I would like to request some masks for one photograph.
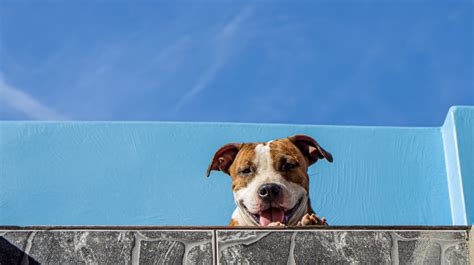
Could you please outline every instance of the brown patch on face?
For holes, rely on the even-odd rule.
[[[255,176],[256,169],[254,163],[253,163],[255,155],[255,148],[258,143],[247,143],[243,145],[233,163],[229,169],[229,172],[232,178],[232,189],[234,192],[238,190],[247,186],[247,185]],[[247,168],[251,170],[251,174],[244,174],[242,171]]]
[[[308,161],[294,144],[287,138],[283,138],[270,142],[270,152],[273,163],[273,166],[276,172],[280,172],[283,177],[288,181],[295,183],[303,187],[307,192],[309,189],[309,177],[307,173],[308,165]],[[286,168],[290,165],[294,167],[291,168]]]

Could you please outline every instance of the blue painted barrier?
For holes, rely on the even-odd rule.
[[[229,142],[265,141],[295,134],[307,134],[313,136],[323,147],[334,155],[334,163],[330,164],[323,159],[310,168],[310,191],[314,209],[335,225],[452,225],[473,224],[474,217],[474,107],[452,107],[443,127],[414,128],[331,126],[263,124],[139,122],[0,122],[0,225],[227,225],[234,207],[230,177],[215,171],[207,180],[205,172],[212,155],[222,145]]]

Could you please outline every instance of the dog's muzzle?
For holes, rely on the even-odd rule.
[[[288,225],[296,225],[299,219],[307,212],[308,197],[305,193],[290,210],[288,209],[272,207],[270,203],[268,208],[259,212],[255,214],[250,212],[247,208],[243,203],[243,201],[236,202],[237,205],[246,223],[258,226],[266,226],[271,223],[275,222],[279,222]]]

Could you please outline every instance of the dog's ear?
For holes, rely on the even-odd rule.
[[[238,153],[241,147],[241,144],[234,143],[230,143],[223,146],[215,153],[213,158],[207,170],[206,176],[209,177],[211,171],[214,170],[221,171],[227,174],[229,174],[229,169]]]
[[[309,166],[315,163],[318,159],[322,159],[326,158],[329,162],[333,162],[332,154],[328,152],[319,145],[316,140],[309,136],[305,135],[295,135],[287,138],[302,152],[305,157],[307,157],[309,162]]]

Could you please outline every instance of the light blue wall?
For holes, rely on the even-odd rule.
[[[452,204],[454,204],[453,209],[460,208],[459,212],[465,211],[464,217],[467,223],[472,224],[474,223],[474,107],[452,107],[448,115],[442,129],[448,129],[453,137],[451,141],[455,153],[450,157],[448,159],[452,160],[452,165],[450,170],[448,167],[448,172],[451,170],[456,180],[452,186],[458,185],[456,187],[459,194]],[[460,221],[455,223],[460,224],[464,222]]]
[[[474,107],[463,107],[451,109],[444,127],[420,128],[358,127],[295,125],[187,123],[127,122],[0,122],[0,225],[227,225],[234,207],[230,177],[214,171],[209,179],[205,177],[206,168],[216,149],[227,142],[264,141],[296,134],[308,134],[317,139],[323,147],[334,154],[334,164],[319,160],[310,170],[311,178],[310,192],[315,210],[335,225],[440,225],[461,224],[463,210],[468,222],[472,224],[474,209],[473,137]],[[450,168],[457,165],[461,170],[448,175]],[[464,196],[455,196],[455,190],[464,190]],[[453,179],[459,182],[447,185]],[[465,206],[456,205],[464,200]],[[452,125],[448,120],[453,115]],[[460,148],[452,148],[457,143]]]

